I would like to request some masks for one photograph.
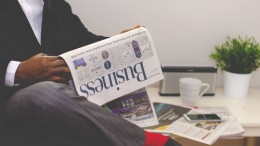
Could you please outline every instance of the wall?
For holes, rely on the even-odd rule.
[[[234,37],[239,35],[244,36],[246,35],[255,37],[258,42],[260,42],[260,0],[133,0],[129,1],[115,0],[111,1],[97,0],[66,0],[72,5],[74,13],[78,14],[82,21],[89,30],[97,34],[112,36],[119,33],[123,29],[132,27],[138,24],[142,25],[149,29],[153,37],[160,61],[163,64],[188,65],[213,65],[216,63],[207,56],[214,50],[214,46],[224,42],[228,35],[229,36]],[[251,82],[251,87],[260,88],[260,69],[259,71],[254,72]],[[219,72],[217,85],[222,87],[222,72]]]

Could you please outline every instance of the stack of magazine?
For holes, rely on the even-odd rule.
[[[196,109],[174,105],[162,103],[154,103],[155,110],[159,121],[159,125],[144,128],[154,132],[169,133],[188,138],[202,143],[209,144],[213,144],[218,138],[222,137],[226,137],[237,136],[241,135],[244,131],[243,127],[239,123],[232,113],[228,109],[224,107],[199,107]],[[207,121],[201,122],[191,122],[187,120],[182,116],[187,113],[192,114],[204,114],[213,113],[219,115],[224,120],[219,122],[211,122]]]

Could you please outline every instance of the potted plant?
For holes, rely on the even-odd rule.
[[[252,72],[256,70],[260,65],[260,47],[258,41],[257,43],[254,37],[247,37],[243,38],[239,36],[240,37],[234,38],[227,37],[229,38],[222,45],[216,46],[215,51],[211,54],[210,55],[211,58],[216,61],[216,66],[220,69],[224,71],[224,95],[231,97],[246,97],[247,95],[248,90],[250,82],[250,80]]]

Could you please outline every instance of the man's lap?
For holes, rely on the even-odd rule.
[[[102,108],[90,102],[84,97],[77,96],[75,90],[70,86],[52,82],[41,82],[20,90],[11,97],[7,103],[6,111],[8,123],[8,126],[17,130],[24,132],[26,126],[26,133],[35,133],[39,134],[39,137],[45,137],[58,131],[58,133],[68,133],[61,137],[70,137],[87,141],[102,142],[108,143],[114,141],[116,146],[125,142],[130,143],[125,145],[132,145],[133,142],[142,143],[145,137],[142,129],[131,123],[127,122],[119,117],[115,117],[113,114],[106,111]],[[119,135],[122,135],[129,131],[129,135],[127,138],[135,140],[132,142],[127,142],[127,140],[119,137]],[[76,136],[83,135],[84,138]],[[107,139],[109,135],[109,140]]]

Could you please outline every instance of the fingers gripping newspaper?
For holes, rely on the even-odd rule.
[[[77,93],[81,96],[85,96],[88,100],[101,106],[118,98],[131,93],[135,93],[134,91],[145,87],[148,85],[163,79],[163,75],[161,69],[152,39],[150,34],[146,28],[141,27],[125,33],[82,47],[65,53],[60,55],[66,62],[70,69]],[[148,99],[150,106],[153,112],[152,116],[137,118],[135,118],[143,121],[136,122],[142,127],[158,124],[158,121],[155,113],[153,107]],[[139,100],[132,98],[132,105],[139,103],[139,109],[148,109],[140,106],[141,102],[148,101],[142,98],[148,98],[148,96],[141,96]],[[125,101],[120,103],[125,106],[129,106]],[[140,111],[139,114],[132,114],[133,117],[140,115]]]

